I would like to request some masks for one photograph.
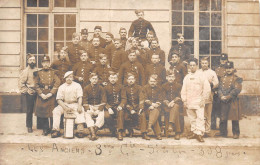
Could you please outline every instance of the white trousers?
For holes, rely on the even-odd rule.
[[[90,109],[85,112],[85,118],[87,126],[87,127],[91,127],[96,126],[99,128],[101,128],[104,124],[104,110],[100,111],[97,106],[91,106],[90,104]],[[94,120],[93,118],[95,118],[95,122]]]
[[[205,131],[206,133],[210,133],[211,127],[211,119],[212,107],[212,103],[209,103],[205,104],[205,110],[204,114],[205,120]]]
[[[191,130],[194,134],[203,136],[205,131],[205,127],[204,114],[204,107],[200,108],[194,109],[187,109],[187,114],[190,121],[191,126]]]

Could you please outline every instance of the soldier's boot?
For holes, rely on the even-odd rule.
[[[169,131],[169,133],[173,132],[173,124],[171,123],[169,123],[168,133]]]
[[[53,132],[51,134],[51,138],[56,138],[60,136],[60,132],[55,130],[53,130]]]
[[[128,132],[129,130],[129,137],[132,138],[134,133],[133,129],[129,129]]]
[[[234,134],[233,137],[233,139],[239,139],[239,135],[238,134]]]
[[[79,138],[83,138],[84,136],[84,132],[83,134],[84,127],[83,122],[82,124],[78,124],[77,127],[77,131],[76,136]]]
[[[176,140],[180,140],[180,133],[177,133],[176,131],[174,139]]]
[[[118,140],[122,141],[123,140],[123,136],[121,131],[118,132],[118,138],[117,136]]]
[[[150,137],[146,134],[148,133],[143,133],[142,138],[146,140],[150,140]]]
[[[94,141],[98,139],[97,135],[96,137],[96,131],[95,133],[94,127],[90,127],[91,137],[90,135],[90,140]]]

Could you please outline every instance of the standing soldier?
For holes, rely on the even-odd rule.
[[[160,61],[160,65],[161,63],[164,67],[165,65],[165,53],[164,51],[160,49],[159,44],[157,39],[152,39],[151,44],[150,50],[148,50],[146,54],[147,54],[146,61],[147,63],[151,63],[151,59],[153,54],[155,54],[159,55]]]
[[[147,137],[147,131],[150,132],[154,131],[157,140],[162,140],[161,134],[161,130],[158,119],[160,115],[161,107],[161,105],[163,101],[163,94],[162,90],[157,84],[157,75],[151,75],[149,78],[148,83],[149,84],[145,85],[143,90],[144,96],[144,108],[143,112],[140,112],[140,121],[141,133],[143,134],[143,138],[147,140],[151,140],[149,139],[151,138]],[[148,129],[147,127],[147,123],[146,118],[148,118]]]
[[[106,34],[106,42],[105,53],[108,57],[109,65],[112,57],[112,54],[115,49],[115,46],[113,42],[114,37],[112,33],[108,32]]]
[[[168,61],[169,63],[172,58],[173,53],[171,52],[176,51],[179,53],[180,58],[180,62],[184,62],[185,65],[187,65],[187,63],[191,55],[191,51],[189,46],[184,44],[184,38],[183,34],[179,33],[177,35],[179,36],[178,41],[177,39],[178,43],[177,45],[173,45],[170,50],[169,52]]]
[[[90,62],[94,65],[96,65],[99,61],[99,54],[101,54],[105,53],[105,49],[100,46],[100,38],[96,37],[95,36],[92,40],[92,45],[90,46],[88,54]]]
[[[125,61],[126,53],[122,47],[120,46],[122,45],[120,39],[115,39],[114,42],[115,48],[113,52],[112,50],[112,54],[110,62],[111,69],[115,72],[118,72],[120,68],[120,67]]]
[[[215,71],[211,70],[209,67],[208,57],[205,57],[201,59],[201,67],[200,71],[202,71],[209,82],[211,87],[211,94],[210,94],[208,99],[205,100],[205,109],[204,113],[205,117],[205,135],[208,136],[210,135],[211,131],[211,118],[212,106],[214,91],[216,91],[218,87],[219,82],[216,74]]]
[[[121,27],[119,31],[120,39],[120,41],[122,45],[123,50],[127,50],[124,48],[126,48],[127,38],[127,32],[126,28]]]
[[[102,27],[100,26],[95,26],[94,31],[93,39],[90,41],[93,42],[91,41],[95,38],[99,38],[100,43],[100,47],[105,48],[106,44],[106,40],[102,37],[101,38],[102,31]]]
[[[43,130],[43,135],[46,136],[49,134],[52,126],[52,112],[55,106],[55,96],[57,91],[60,84],[60,81],[54,70],[50,68],[50,60],[49,56],[44,56],[43,60],[42,61],[43,69],[34,73],[36,86],[37,96],[35,107],[35,113],[37,117],[39,124]],[[50,126],[49,123],[49,119],[47,118],[50,118]]]
[[[32,133],[33,131],[32,129],[33,111],[36,98],[36,94],[35,87],[36,85],[33,76],[33,72],[35,72],[37,70],[35,56],[31,54],[28,54],[27,56],[27,60],[28,66],[21,72],[19,80],[19,84],[18,84],[20,92],[22,93],[22,97],[25,97],[26,99],[26,105],[27,109],[26,114],[26,125],[28,133]]]
[[[189,60],[189,66],[191,71],[184,79],[182,88],[181,93],[181,97],[184,104],[184,106],[187,110],[187,113],[190,121],[192,134],[187,139],[191,139],[195,138],[200,142],[204,142],[203,136],[205,131],[204,111],[205,105],[205,101],[209,96],[211,91],[209,82],[206,78],[203,73],[197,70],[198,64],[198,60],[194,58]]]
[[[126,93],[124,88],[122,85],[118,83],[118,75],[112,72],[110,72],[109,81],[108,85],[104,88],[107,99],[107,103],[105,107],[105,124],[107,125],[114,136],[116,135],[116,127],[117,125],[118,135],[118,140],[123,140],[122,131],[123,133],[124,125],[124,108],[126,104]],[[115,124],[115,118],[117,122]]]
[[[90,44],[90,42],[88,40],[88,29],[85,28],[81,30],[81,37],[82,37],[79,43],[80,46],[83,47],[85,51],[88,51]]]
[[[234,139],[238,139],[240,134],[239,121],[240,119],[241,121],[241,109],[240,109],[238,96],[241,91],[242,87],[242,78],[239,77],[234,74],[234,66],[233,62],[230,61],[226,63],[226,74],[225,76],[221,78],[219,87],[218,91],[218,95],[221,100],[220,123],[220,135],[224,137],[227,137],[227,120],[232,120],[232,127],[233,137]]]
[[[72,45],[71,43],[68,47],[68,53],[69,59],[72,65],[72,67],[78,62],[80,61],[80,50],[81,50],[85,49],[83,47],[79,45],[80,37],[81,36],[77,33],[73,33],[72,38]]]
[[[142,40],[146,40],[146,36],[148,31],[152,31],[156,37],[156,35],[155,31],[151,23],[148,21],[144,19],[144,11],[142,10],[135,10],[135,13],[138,18],[137,20],[133,21],[131,25],[128,34],[129,32],[128,37],[137,37],[141,39]]]

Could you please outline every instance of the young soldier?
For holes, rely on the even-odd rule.
[[[72,66],[71,68],[71,63],[69,62],[68,55],[67,51],[68,51],[67,47],[63,47],[60,51],[58,58],[59,59],[55,61],[51,64],[51,68],[55,70],[57,70],[57,74],[59,78],[61,81],[62,82],[64,74],[68,71],[71,70]]]
[[[179,140],[180,138],[181,129],[180,118],[180,114],[181,98],[180,93],[182,85],[177,81],[176,80],[175,76],[176,72],[172,72],[168,71],[167,73],[167,77],[166,77],[168,82],[162,85],[163,93],[164,91],[164,98],[163,105],[165,117],[166,137],[168,137],[168,134],[173,131],[173,125],[175,128],[175,140]]]
[[[232,120],[232,127],[233,137],[234,139],[238,139],[240,134],[239,124],[239,120],[241,120],[241,110],[239,106],[239,101],[238,96],[241,91],[242,87],[242,78],[239,77],[234,74],[234,65],[232,61],[226,63],[226,74],[225,76],[221,78],[219,87],[218,92],[219,98],[221,99],[221,103],[220,128],[220,135],[226,137],[228,132],[227,131],[227,120]]]
[[[176,80],[177,81],[182,84],[183,84],[183,80],[185,76],[186,76],[188,71],[187,72],[187,67],[181,62],[180,61],[179,53],[175,51],[174,51],[172,55],[171,62],[170,60],[170,65],[171,65],[169,69],[170,71],[175,72],[175,76]]]
[[[80,61],[80,50],[81,50],[85,49],[83,47],[79,45],[80,38],[80,34],[76,33],[73,33],[72,38],[72,44],[69,44],[68,49],[68,56],[70,61],[72,65],[72,67],[78,62]]]
[[[89,50],[90,42],[88,40],[88,29],[85,28],[81,30],[81,39],[79,43],[79,45],[83,47],[85,51],[88,51]]]
[[[120,83],[126,85],[127,83],[127,74],[129,73],[133,74],[136,78],[136,84],[141,85],[141,86],[145,84],[145,78],[144,69],[142,65],[137,61],[136,53],[137,52],[133,51],[129,53],[128,57],[129,61],[126,62],[122,65],[121,66],[119,72],[119,77]]]
[[[143,110],[144,106],[144,98],[142,90],[142,87],[140,86],[136,83],[136,79],[134,75],[130,73],[128,73],[126,78],[127,80],[127,84],[125,88],[126,92],[127,100],[125,116],[125,128],[128,129],[129,133],[129,137],[132,137],[134,132],[133,133],[133,128],[137,127],[138,126],[139,116],[138,117],[139,112]],[[143,138],[149,138],[146,133],[144,135],[143,133]]]
[[[135,10],[135,13],[138,18],[137,20],[133,21],[131,25],[128,34],[129,32],[128,37],[138,37],[143,40],[144,39],[146,39],[146,36],[148,31],[152,31],[156,37],[156,35],[155,31],[151,23],[148,21],[144,19],[144,11],[142,10]]]
[[[148,47],[151,48],[151,46],[152,40],[156,38],[153,33],[154,32],[150,31],[148,32],[146,37],[149,45]]]
[[[83,88],[87,85],[89,84],[89,76],[91,72],[92,72],[94,67],[93,66],[89,61],[88,59],[88,55],[86,51],[81,51],[81,55],[80,57],[81,61],[76,64],[73,68],[73,72],[75,77],[76,82],[78,82],[82,87]]]
[[[146,82],[148,82],[149,77],[152,75],[157,75],[158,77],[157,82],[160,87],[166,80],[165,77],[166,79],[166,71],[163,65],[161,65],[160,60],[160,56],[157,54],[153,54],[151,57],[151,63],[147,65],[146,64],[145,73],[145,77],[147,78]]]
[[[109,81],[108,78],[110,73],[108,72],[112,71],[112,70],[108,64],[108,58],[106,54],[100,54],[99,57],[100,58],[99,61],[100,61],[96,68],[95,68],[93,72],[97,74],[99,78],[99,82],[103,87],[107,85]]]
[[[127,37],[127,32],[126,28],[121,27],[119,31],[120,38],[120,42],[122,45],[122,49],[125,50],[126,50],[125,47],[126,49]]]
[[[99,54],[101,54],[105,53],[105,49],[100,46],[100,38],[96,37],[95,36],[92,40],[92,44],[89,49],[88,55],[89,55],[90,62],[94,65],[98,63],[99,61]]]
[[[109,128],[112,133],[113,136],[115,136],[116,132],[116,127],[117,125],[118,135],[118,140],[123,140],[122,131],[123,133],[124,125],[124,109],[126,102],[126,93],[124,87],[120,84],[118,82],[118,75],[113,72],[110,72],[109,81],[108,85],[104,88],[107,99],[107,103],[105,109],[105,122],[106,124]],[[116,118],[117,123],[116,125],[115,120]]]
[[[161,133],[161,131],[158,119],[160,115],[162,100],[163,102],[163,94],[162,90],[157,84],[157,75],[151,75],[149,78],[148,83],[149,84],[145,85],[143,90],[144,96],[144,103],[145,107],[144,108],[144,112],[140,112],[141,116],[140,115],[140,120],[141,126],[140,124],[142,135],[143,133],[143,138],[147,140],[150,140],[149,136],[148,138],[147,135],[147,131],[150,132],[153,130],[156,136],[157,141],[158,140],[162,140]],[[146,118],[148,118],[148,129],[147,127],[147,123]]]
[[[83,104],[85,111],[85,115],[86,123],[91,133],[90,140],[97,140],[96,131],[104,125],[104,110],[103,110],[106,103],[106,96],[104,90],[102,86],[98,84],[98,75],[94,73],[91,73],[90,78],[90,84],[85,87],[83,91]],[[96,119],[94,122],[93,117],[97,118]]]
[[[102,27],[100,26],[95,26],[94,31],[93,39],[90,41],[93,42],[91,41],[95,38],[99,38],[100,43],[100,47],[105,48],[106,44],[106,40],[102,37],[101,38],[102,31]]]
[[[27,109],[26,114],[26,125],[28,133],[32,133],[33,131],[32,129],[33,111],[36,98],[35,83],[33,76],[33,72],[37,71],[35,56],[31,54],[28,54],[27,56],[27,60],[28,66],[21,72],[18,85],[19,89],[22,94],[23,95],[21,96],[26,98],[26,105]]]
[[[114,72],[118,72],[120,68],[120,67],[125,61],[126,52],[124,50],[121,46],[122,45],[120,39],[115,39],[114,42],[115,48],[112,52],[112,57],[111,55],[110,64],[111,68]]]
[[[51,128],[52,124],[52,112],[55,106],[55,95],[60,85],[60,80],[53,69],[50,68],[50,60],[49,56],[44,56],[43,60],[42,61],[43,69],[34,73],[36,86],[37,96],[36,102],[35,105],[35,114],[37,117],[38,122],[40,126],[43,130],[43,135],[46,136],[50,133]],[[49,117],[50,119],[50,126],[49,123]]]
[[[106,34],[106,39],[105,37],[106,42],[105,53],[108,57],[109,63],[110,64],[112,53],[115,49],[115,46],[113,42],[114,37],[112,33],[108,32]]]
[[[219,82],[216,74],[215,71],[211,70],[209,67],[208,57],[206,57],[201,59],[201,67],[200,71],[202,71],[209,82],[211,87],[211,93],[208,99],[205,100],[205,109],[204,113],[205,119],[205,135],[208,136],[210,135],[211,127],[211,120],[212,104],[214,91],[217,90]]]
[[[184,62],[184,63],[186,66],[189,59],[191,56],[191,51],[189,46],[184,44],[184,38],[183,34],[179,33],[176,35],[179,36],[178,41],[177,39],[178,43],[177,45],[173,45],[169,52],[168,61],[169,63],[172,58],[173,53],[171,52],[176,51],[179,53],[180,58],[180,62]]]
[[[83,138],[83,130],[84,128],[83,123],[85,122],[84,113],[84,109],[82,106],[82,100],[83,92],[81,86],[77,83],[72,80],[74,80],[73,75],[73,71],[67,71],[64,76],[65,82],[59,87],[56,98],[58,105],[53,111],[53,131],[51,135],[52,139],[60,136],[60,123],[61,115],[65,113],[68,114],[73,114],[76,116],[75,123],[78,124],[77,127],[77,131],[76,136],[80,138]]]
[[[146,56],[147,56],[146,59],[147,63],[151,63],[151,59],[153,54],[155,54],[159,55],[160,61],[160,65],[161,63],[164,67],[165,65],[165,53],[164,51],[160,49],[159,44],[157,39],[152,39],[151,44],[150,50],[147,51]]]
[[[137,61],[141,63],[143,67],[146,65],[146,55],[144,51],[138,47],[139,45],[139,39],[137,38],[131,38],[133,39],[129,40],[131,43],[132,47],[128,50],[126,52],[127,55],[132,52],[136,52],[135,53],[137,57]],[[125,57],[125,61],[128,61],[127,57],[126,59]]]
[[[193,58],[189,60],[189,66],[191,71],[184,79],[182,88],[181,93],[181,97],[184,104],[184,106],[187,110],[187,113],[190,121],[192,134],[187,138],[190,139],[195,138],[200,142],[204,142],[203,135],[205,131],[204,110],[205,104],[205,100],[208,99],[209,95],[211,91],[209,82],[208,81],[205,77],[202,72],[198,71],[197,72],[198,63],[197,59]]]

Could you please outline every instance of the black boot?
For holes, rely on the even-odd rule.
[[[118,132],[118,138],[117,136],[118,140],[122,141],[123,140],[123,136],[121,131]]]
[[[32,133],[33,132],[32,127],[28,127],[27,129],[28,133]]]
[[[90,127],[91,137],[90,135],[90,140],[94,141],[98,139],[96,135],[96,133],[94,129],[94,127]]]
[[[148,133],[143,133],[142,138],[146,140],[150,140],[150,137],[146,134]]]

